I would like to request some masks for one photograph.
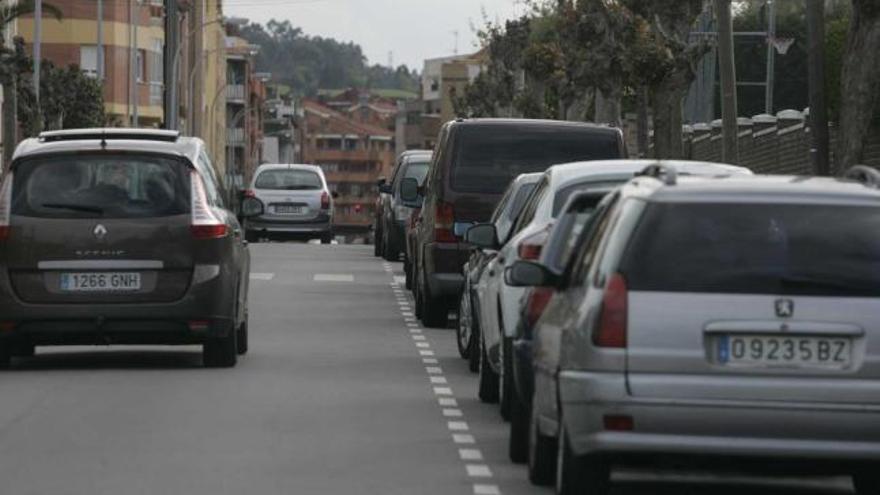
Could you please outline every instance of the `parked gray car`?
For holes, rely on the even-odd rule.
[[[33,355],[36,346],[99,344],[203,344],[206,366],[233,366],[248,347],[248,288],[250,257],[236,215],[224,208],[224,193],[201,139],[180,137],[177,132],[133,129],[92,129],[48,132],[20,144],[0,187],[0,367],[8,367],[12,357]]]
[[[262,237],[281,240],[319,238],[323,244],[330,244],[333,238],[333,216],[334,210],[333,199],[337,195],[329,190],[324,174],[320,167],[312,165],[288,164],[266,164],[258,167],[245,196],[258,199],[264,206],[263,214],[245,221],[246,236],[249,242],[258,242]]]
[[[677,177],[673,168],[656,167],[606,198],[596,209],[563,276],[533,262],[517,262],[506,275],[512,284],[551,287],[555,291],[535,327],[533,357],[535,377],[529,456],[534,481],[549,481],[555,475],[558,493],[608,493],[610,467],[644,459],[705,463],[719,458],[747,465],[756,459],[760,465],[852,475],[858,494],[880,494],[880,265],[880,174],[863,168],[850,175],[864,181],[825,178],[764,176],[705,179]]]

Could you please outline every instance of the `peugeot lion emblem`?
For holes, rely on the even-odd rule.
[[[789,318],[793,316],[794,310],[794,302],[789,299],[779,299],[775,301],[775,310],[778,317],[783,318]]]
[[[106,227],[101,224],[99,224],[94,227],[93,233],[97,240],[102,241],[106,236],[108,232],[106,228]]]

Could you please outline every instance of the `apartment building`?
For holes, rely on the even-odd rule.
[[[226,27],[225,47],[226,67],[225,103],[226,107],[226,158],[233,184],[240,188],[248,184],[256,168],[262,161],[262,123],[264,118],[266,94],[266,83],[271,75],[255,73],[255,56],[258,52],[259,47],[236,35],[238,24],[229,22]]]
[[[368,229],[372,222],[376,197],[376,181],[381,176],[390,176],[395,159],[394,132],[385,127],[359,122],[349,114],[342,113],[316,101],[306,99],[301,102],[303,116],[299,124],[303,162],[320,165],[324,171],[331,189],[339,193],[340,197],[336,201],[336,229],[356,231]]]

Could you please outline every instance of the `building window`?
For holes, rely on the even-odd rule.
[[[138,49],[136,53],[136,60],[135,64],[136,70],[136,76],[137,82],[141,83],[146,81],[146,50]]]
[[[164,41],[160,38],[152,38],[152,52],[150,57],[149,78],[152,83],[164,83]]]
[[[82,45],[80,48],[80,61],[79,66],[83,73],[90,77],[97,77],[97,67],[98,63],[97,58],[97,47],[94,45]]]

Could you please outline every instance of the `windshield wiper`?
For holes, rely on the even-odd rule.
[[[854,290],[863,291],[871,289],[871,284],[862,283],[860,284],[844,280],[804,275],[802,276],[785,276],[779,278],[779,282],[785,286],[808,287],[820,287],[847,290]]]
[[[76,204],[58,203],[45,203],[40,206],[45,208],[56,209],[65,209],[82,212],[99,214],[103,215],[104,209],[100,207]]]

